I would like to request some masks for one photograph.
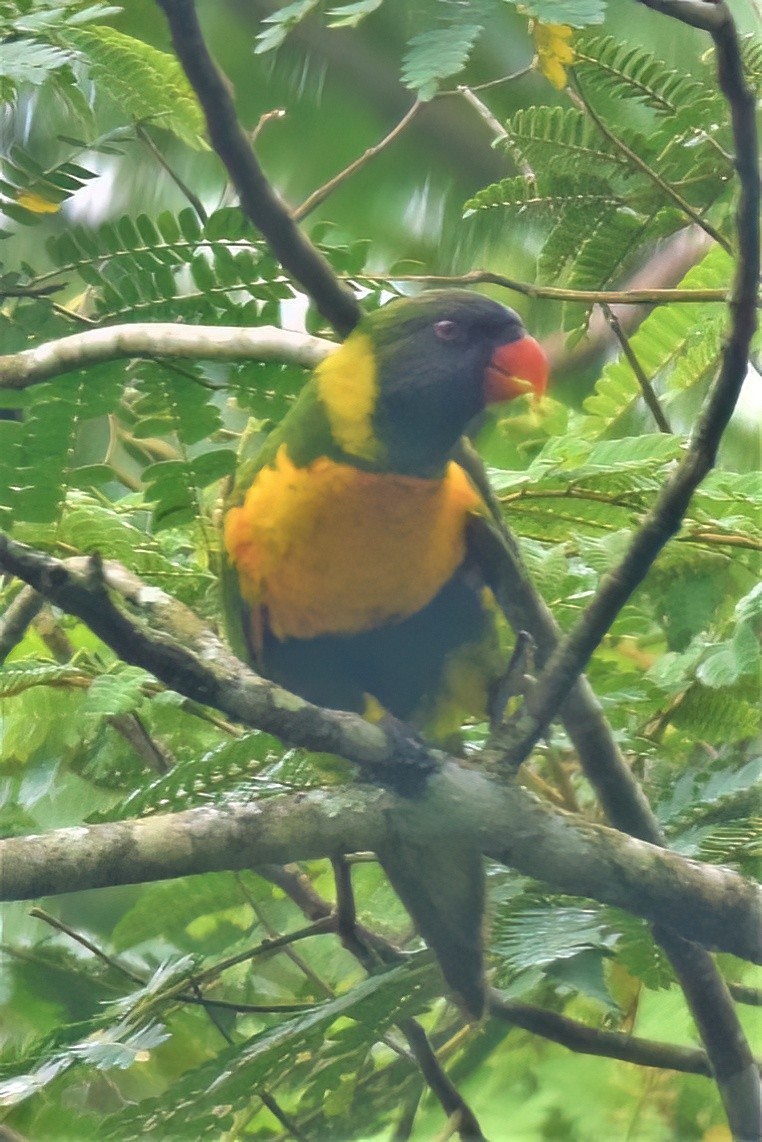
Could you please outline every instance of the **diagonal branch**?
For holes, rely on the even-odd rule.
[[[238,193],[242,210],[264,236],[274,256],[314,302],[320,312],[342,337],[348,334],[360,319],[360,308],[352,292],[340,282],[326,260],[300,231],[289,210],[270,185],[237,118],[229,84],[211,57],[202,34],[193,0],[157,0],[167,17],[176,53],[205,114],[210,140]]]
[[[293,212],[293,219],[300,221],[320,205],[340,186],[400,136],[425,104],[416,101],[388,133],[377,143],[369,147],[356,159],[336,175],[309,195]]]
[[[593,121],[598,129],[611,144],[637,169],[653,182],[662,193],[695,224],[701,228],[728,253],[732,253],[732,247],[725,237],[705,218],[649,165],[607,126],[586,97],[581,85],[579,77],[575,75],[576,92],[585,111]]]
[[[702,476],[699,468],[713,462],[714,452],[732,410],[745,373],[749,344],[756,317],[756,294],[759,271],[759,180],[753,98],[745,85],[735,29],[727,8],[722,4],[642,0],[650,6],[679,15],[690,8],[690,23],[697,14],[705,15],[717,49],[719,81],[731,107],[741,186],[738,215],[740,257],[731,304],[734,324],[725,351],[722,368],[693,440],[691,454],[661,497],[673,514],[665,522],[670,531],[655,534],[656,551],[646,550],[650,560],[679,525],[681,513]],[[707,953],[659,926],[653,932],[667,953],[685,993],[710,1058],[734,1135],[745,1140],[758,1137],[762,1133],[758,1076],[729,993]],[[664,844],[659,825],[615,742],[587,681],[579,675],[597,641],[590,637],[588,650],[565,676],[554,700],[567,693],[561,712],[567,730],[610,821],[619,828],[657,844]],[[495,572],[495,589],[505,613],[515,629],[527,628],[537,643],[540,662],[558,645],[560,630],[526,575],[515,540],[501,522],[499,505],[480,474],[478,460],[467,465],[492,508],[496,526],[492,531],[485,524],[477,538]],[[610,602],[618,592],[621,602],[614,601],[600,625],[601,636],[632,588],[609,576],[601,589]],[[522,755],[515,742],[526,748],[537,727],[534,704],[514,738],[514,759]],[[634,577],[646,573],[638,565],[642,532],[638,534],[627,564]],[[546,713],[552,717],[559,706],[547,704]],[[558,649],[550,660],[564,661]],[[548,665],[542,679],[554,678]],[[534,702],[544,694],[532,694]]]
[[[206,626],[191,612],[154,587],[148,587],[129,576],[119,587],[148,608],[168,611],[174,605],[177,624],[182,627],[184,640],[198,643],[200,655],[133,619],[113,603],[107,589],[107,572],[96,558],[75,561],[73,570],[65,563],[18,543],[0,532],[0,565],[26,582],[48,600],[80,618],[126,662],[148,670],[177,691],[194,700],[212,706],[239,721],[290,739],[308,749],[338,754],[370,769],[401,763],[402,733],[389,734],[355,714],[320,709],[253,673],[227,651]],[[409,739],[410,760],[425,773],[436,765],[435,757],[417,740]],[[214,657],[214,671],[205,664]]]
[[[601,307],[608,323],[620,345],[623,354],[635,376],[640,387],[643,398],[653,417],[660,431],[666,434],[671,434],[672,430],[650,381],[632,347],[629,340],[612,308],[606,303],[602,303]]]

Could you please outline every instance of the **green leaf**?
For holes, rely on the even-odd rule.
[[[632,99],[642,103],[663,115],[673,115],[682,107],[692,107],[695,113],[699,104],[709,98],[716,99],[716,91],[711,87],[703,85],[686,72],[672,69],[645,48],[608,37],[583,37],[575,43],[575,67],[585,79],[586,90],[595,91],[603,90],[618,99]]]
[[[231,1112],[234,1108],[250,1105],[252,1086],[266,1086],[277,1076],[281,1076],[320,1050],[337,1020],[350,1019],[369,1030],[368,1044],[377,1042],[393,1022],[419,1012],[430,995],[435,976],[428,964],[419,962],[392,968],[358,983],[347,994],[322,1004],[306,1014],[282,1020],[280,1025],[263,1031],[223,1051],[211,1062],[189,1070],[171,1086],[171,1099],[145,1099],[140,1106],[102,1121],[104,1138],[136,1136],[145,1125],[160,1136],[185,1136],[191,1123],[197,1123],[197,1105],[213,1084],[215,1103]],[[220,1114],[217,1118],[219,1128],[227,1129],[228,1118]]]
[[[93,77],[110,96],[114,103],[128,116],[137,121],[148,121],[173,133],[194,149],[206,149],[204,118],[195,95],[175,57],[133,37],[106,26],[91,26],[87,28],[68,28],[62,33],[63,41],[80,52],[89,65]]]
[[[70,55],[60,48],[31,40],[17,39],[0,41],[0,76],[2,82],[21,83],[28,83],[39,86],[47,79],[49,74],[69,64],[71,59]]]
[[[354,0],[354,1],[328,10],[328,26],[332,28],[347,27],[356,27],[370,14],[379,8],[384,0]]]
[[[587,949],[608,949],[615,943],[599,907],[565,906],[556,901],[545,903],[533,903],[531,899],[518,898],[508,909],[498,914],[494,923],[494,947],[502,959],[515,971],[523,971],[550,965],[575,956]]]
[[[100,718],[133,712],[138,707],[143,704],[146,684],[152,680],[150,675],[136,667],[122,666],[111,674],[104,674],[94,679],[88,691],[84,707],[84,713],[92,717]]]
[[[263,17],[262,23],[270,25],[267,29],[257,35],[256,40],[255,53],[260,54],[277,49],[283,43],[290,31],[317,7],[319,0],[295,0],[268,16]]]
[[[415,91],[420,100],[430,100],[436,92],[440,81],[452,77],[463,69],[482,30],[482,25],[457,22],[418,34],[409,41],[402,62],[402,82],[409,88]]]

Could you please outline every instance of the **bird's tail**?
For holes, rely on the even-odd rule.
[[[483,931],[485,880],[481,854],[472,847],[460,846],[450,837],[419,845],[413,837],[398,838],[398,844],[377,855],[391,883],[413,920],[418,931],[435,954],[446,981],[469,1017],[477,1021],[483,1015],[485,1004],[483,949]]]

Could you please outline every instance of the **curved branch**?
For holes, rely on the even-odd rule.
[[[762,959],[762,890],[731,870],[705,865],[546,806],[520,787],[502,785],[450,761],[429,780],[425,795],[413,799],[370,785],[312,791],[134,820],[55,830],[43,835],[9,838],[0,842],[3,900],[28,899],[93,888],[151,881],[208,872],[329,857],[340,853],[384,849],[414,833],[420,844],[447,829],[449,835],[472,835],[489,856],[568,893],[586,896],[665,924],[709,946],[758,962]]]
[[[252,149],[249,139],[237,120],[230,86],[210,55],[202,34],[193,0],[156,0],[167,17],[176,54],[198,98],[205,115],[211,143],[224,165],[239,195],[242,210],[264,236],[274,256],[314,302],[320,312],[342,337],[348,334],[358,322],[361,312],[356,297],[336,276],[326,260],[300,231],[288,208],[275,192],[266,178]]]
[[[220,326],[192,326],[159,322],[114,325],[78,333],[0,358],[0,389],[21,390],[74,370],[105,362],[128,358],[186,358],[229,361],[246,360],[292,364],[312,368],[336,346],[333,342],[307,334],[271,326],[248,328]]]

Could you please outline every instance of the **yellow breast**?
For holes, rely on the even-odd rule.
[[[271,628],[278,637],[308,637],[329,633],[355,633],[403,619],[424,607],[458,568],[465,555],[465,527],[468,514],[480,510],[481,500],[461,467],[450,462],[443,479],[371,473],[321,457],[305,468],[295,468],[282,444],[273,466],[260,470],[242,505],[229,511],[225,523],[225,544],[230,559],[237,569],[242,595],[251,605],[266,605]]]

